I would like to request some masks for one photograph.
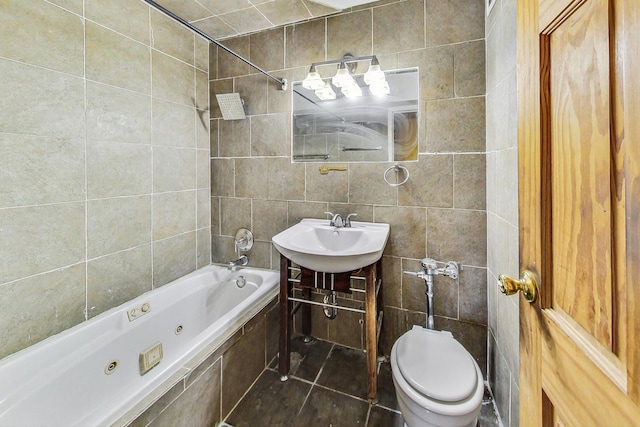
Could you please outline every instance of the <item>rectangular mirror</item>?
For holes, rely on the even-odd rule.
[[[373,95],[361,76],[353,76],[362,92],[362,96],[350,97],[344,96],[343,91],[331,85],[331,79],[323,79],[335,94],[335,99],[321,100],[316,91],[304,88],[301,82],[293,82],[292,98],[293,115],[292,126],[292,157],[294,162],[331,162],[418,161],[419,95],[419,76],[417,68],[412,68],[384,72],[389,88],[389,95]]]

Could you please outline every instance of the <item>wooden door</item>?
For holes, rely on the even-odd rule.
[[[554,425],[571,426],[640,426],[640,228],[640,0],[518,0],[518,109],[520,259],[521,269],[532,271],[538,279],[539,297],[535,303],[520,301],[520,424],[524,426]]]

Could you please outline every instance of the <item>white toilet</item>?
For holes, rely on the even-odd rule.
[[[458,341],[454,339],[450,332],[430,330],[416,325],[412,329],[404,334],[394,343],[391,353],[391,368],[398,401],[402,415],[408,427],[432,426],[437,427],[475,427],[482,403],[484,388],[482,373],[474,359]]]

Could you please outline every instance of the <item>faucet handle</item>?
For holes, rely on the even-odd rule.
[[[334,214],[332,212],[326,211],[323,213],[325,214],[332,218],[334,217]]]
[[[350,218],[353,216],[357,216],[359,214],[355,213],[349,213],[344,221],[345,227],[351,227],[351,222]]]

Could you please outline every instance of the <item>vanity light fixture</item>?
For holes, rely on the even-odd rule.
[[[351,75],[344,62],[340,62],[338,66],[337,71],[332,80],[333,85],[339,88],[348,87],[356,84],[355,80]]]
[[[359,61],[370,61],[370,67],[364,75],[364,81],[369,87],[370,92],[375,95],[386,95],[390,93],[390,89],[383,72],[380,67],[379,61],[375,55],[358,57],[348,54],[340,59],[312,63],[308,73],[302,84],[304,88],[315,91],[316,95],[322,100],[335,99],[336,94],[331,85],[340,88],[345,97],[351,98],[362,96],[362,89],[352,75]],[[338,64],[336,73],[331,80],[331,84],[325,83],[317,70],[318,65]]]
[[[312,90],[319,90],[325,87],[325,84],[317,70],[315,65],[311,65],[309,72],[304,80],[303,79],[302,85],[305,89]]]
[[[324,85],[322,88],[315,90],[316,97],[317,95],[320,100],[331,100],[336,99],[336,94],[329,83],[324,83]]]

